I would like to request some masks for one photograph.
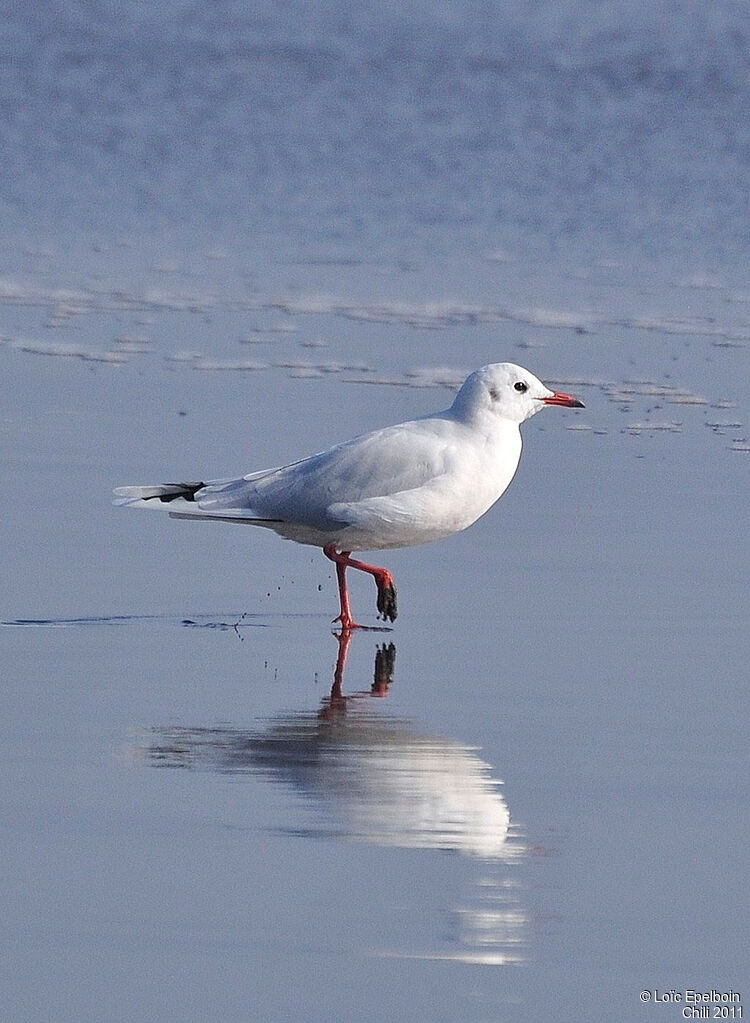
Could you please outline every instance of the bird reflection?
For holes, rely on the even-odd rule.
[[[524,961],[529,921],[520,901],[518,887],[500,866],[523,857],[526,847],[511,823],[508,807],[490,766],[472,749],[445,737],[419,733],[411,721],[387,714],[380,701],[388,695],[394,676],[397,650],[392,642],[377,645],[370,687],[344,694],[344,674],[353,633],[346,629],[337,637],[338,653],[331,690],[317,709],[275,716],[255,729],[227,727],[177,727],[154,729],[141,752],[153,766],[207,770],[230,775],[255,775],[284,785],[305,796],[306,806],[322,813],[324,827],[292,827],[289,832],[296,835],[333,835],[383,846],[449,850],[484,862],[483,876],[475,881],[470,898],[452,912],[457,947],[447,957],[476,962],[515,963]]]
[[[377,710],[372,699],[386,697],[392,682],[397,652],[392,642],[377,646],[370,689],[343,694],[343,678],[353,633],[347,630],[337,636],[338,653],[331,691],[316,712],[300,712],[275,717],[257,731],[231,727],[179,727],[156,729],[144,752],[154,766],[200,768],[228,774],[258,774],[293,787],[340,825],[341,835],[382,845],[447,849],[474,856],[507,859],[519,855],[520,842],[513,837],[507,805],[491,769],[474,750],[446,737],[419,734],[409,720],[388,715]]]

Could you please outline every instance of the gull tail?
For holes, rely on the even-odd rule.
[[[167,511],[172,518],[196,519],[246,523],[274,528],[281,520],[258,514],[252,508],[202,508],[200,502],[200,492],[211,484],[196,482],[169,483],[147,486],[128,486],[115,488],[114,506],[141,507]],[[215,485],[225,484],[229,481],[211,481]]]

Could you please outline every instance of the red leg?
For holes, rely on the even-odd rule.
[[[330,560],[335,561],[340,601],[340,614],[333,622],[341,622],[342,632],[355,628],[363,628],[352,617],[345,574],[347,565],[346,558],[348,554],[340,554],[336,550],[335,545],[331,544],[323,548],[324,553]]]
[[[347,553],[346,564],[350,567],[366,572],[374,577],[377,585],[377,608],[384,620],[395,621],[397,616],[396,593],[395,583],[392,574],[387,569],[357,560],[351,558]]]
[[[323,548],[324,553],[328,558],[336,563],[341,609],[341,615],[335,620],[341,622],[343,629],[362,627],[355,623],[351,615],[348,593],[345,577],[346,568],[351,567],[371,574],[375,579],[377,587],[377,607],[384,620],[394,621],[397,616],[396,591],[393,577],[387,569],[350,558],[349,551],[337,552],[335,544],[330,544]]]

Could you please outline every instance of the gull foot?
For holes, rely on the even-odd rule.
[[[333,618],[332,624],[337,624],[338,622],[341,626],[342,633],[355,629],[366,629],[367,627],[360,624],[353,620],[351,617],[341,614],[334,619]]]
[[[332,622],[333,625],[340,624],[341,628],[341,633],[333,633],[342,636],[352,630],[370,631],[377,632],[388,632],[392,631],[389,627],[383,626],[369,626],[358,623],[351,619],[343,619],[340,614]]]
[[[395,585],[389,573],[388,576],[382,580],[378,580],[377,608],[383,620],[394,622],[397,616],[397,598]]]

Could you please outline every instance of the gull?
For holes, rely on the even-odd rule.
[[[353,619],[346,580],[347,567],[373,575],[377,588],[377,609],[384,622],[397,618],[396,588],[390,570],[351,557],[352,552],[400,548],[442,539],[472,525],[503,495],[517,470],[522,448],[520,425],[547,405],[583,408],[583,404],[576,396],[551,390],[529,371],[509,362],[484,366],[468,376],[448,409],[355,437],[322,452],[280,467],[257,471],[232,479],[115,488],[116,505],[166,509],[171,517],[248,524],[267,528],[284,538],[319,548],[335,564],[341,611],[335,620],[343,631],[363,627]]]

